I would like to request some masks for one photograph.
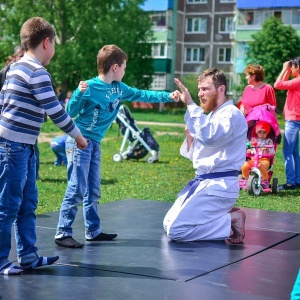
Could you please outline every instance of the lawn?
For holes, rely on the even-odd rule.
[[[179,149],[184,137],[184,131],[182,126],[161,126],[153,125],[149,126],[152,134],[160,146],[161,156],[159,162],[152,164],[147,163],[145,158],[139,161],[133,160],[128,160],[117,163],[112,160],[112,156],[119,151],[123,138],[116,123],[112,125],[101,144],[102,155],[101,168],[101,203],[110,202],[129,198],[173,202],[177,194],[189,180],[194,177],[194,171],[190,161],[180,156]],[[37,213],[43,213],[59,210],[67,184],[65,167],[55,167],[53,164],[55,157],[49,145],[49,140],[56,135],[62,135],[49,119],[43,124],[41,137],[39,141],[40,157],[40,175],[43,179],[37,182],[39,191],[39,203]],[[247,191],[241,190],[237,206],[270,210],[300,213],[300,190],[282,192],[277,194],[265,193],[257,197],[248,195]],[[172,123],[183,123],[183,110],[165,112],[161,115],[155,111],[131,111],[136,121],[150,121]],[[285,182],[284,166],[282,154],[282,145],[279,145],[276,155],[276,159],[273,177],[277,177],[280,184]],[[138,127],[143,128],[143,124]]]

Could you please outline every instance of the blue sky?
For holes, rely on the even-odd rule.
[[[141,6],[141,8],[147,11],[152,10],[156,10],[158,11],[163,10],[163,11],[167,10],[168,2],[168,0],[146,0],[143,6]]]

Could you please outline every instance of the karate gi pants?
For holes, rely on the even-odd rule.
[[[226,192],[223,197],[213,194],[213,189],[207,190],[205,187],[197,190],[188,199],[184,200],[188,192],[178,198],[166,215],[163,222],[164,229],[166,230],[167,234],[172,240],[181,241],[214,240],[223,240],[229,238],[231,231],[231,216],[229,212],[235,205],[237,197],[231,198],[226,197]]]

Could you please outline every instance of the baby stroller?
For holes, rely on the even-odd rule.
[[[147,163],[152,163],[157,162],[160,156],[159,146],[151,134],[149,128],[144,128],[141,130],[137,127],[129,109],[126,105],[121,105],[119,111],[117,115],[116,121],[119,126],[120,130],[124,136],[119,153],[113,155],[113,160],[116,162],[120,162],[124,159],[136,159],[138,160],[145,157],[149,153],[152,155],[147,158]],[[128,148],[124,151],[127,141],[128,143]]]
[[[239,185],[240,189],[247,189],[249,195],[253,195],[258,196],[262,192],[260,191],[267,192],[277,193],[278,178],[272,178],[273,172],[274,159],[276,151],[278,145],[281,141],[281,134],[274,107],[269,105],[262,105],[256,107],[250,112],[246,118],[248,125],[247,137],[250,142],[251,138],[255,136],[255,126],[258,121],[263,121],[269,124],[271,128],[268,136],[273,142],[273,146],[270,146],[275,150],[271,153],[268,153],[268,146],[260,147],[256,144],[251,145],[249,141],[245,147],[247,148],[246,155],[246,160],[253,158],[254,160],[254,167],[250,171],[248,179],[243,179],[241,174],[239,177]],[[270,160],[270,166],[268,170],[268,175],[267,186],[262,184],[262,178],[260,170],[258,168],[258,162],[260,158],[266,158]]]

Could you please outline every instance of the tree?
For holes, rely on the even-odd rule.
[[[253,41],[249,42],[249,49],[247,53],[247,61],[250,63],[256,63],[262,65],[265,71],[265,77],[264,81],[273,85],[277,78],[282,68],[283,63],[300,55],[300,38],[292,27],[283,24],[281,20],[275,17],[271,17],[265,21],[262,26],[262,30],[253,35],[252,34]]]
[[[151,22],[147,14],[139,7],[145,0],[111,0],[107,1],[87,0],[0,0],[0,16],[1,20],[0,37],[0,59],[4,62],[7,56],[12,54],[13,47],[20,43],[19,33],[21,24],[29,18],[35,16],[41,16],[54,25],[57,33],[56,44],[56,53],[51,62],[47,67],[57,85],[61,86],[64,92],[75,89],[79,81],[97,76],[96,56],[100,48],[106,44],[116,44],[128,54],[128,63],[124,80],[127,84],[141,88],[147,88],[151,83],[154,70],[151,55],[151,45],[147,41],[152,40]]]
[[[185,86],[186,86],[189,91],[194,102],[195,102],[198,104],[199,104],[198,89],[198,83],[197,81],[198,75],[194,75],[190,74],[192,75],[186,75],[183,77],[183,81],[182,81]]]

